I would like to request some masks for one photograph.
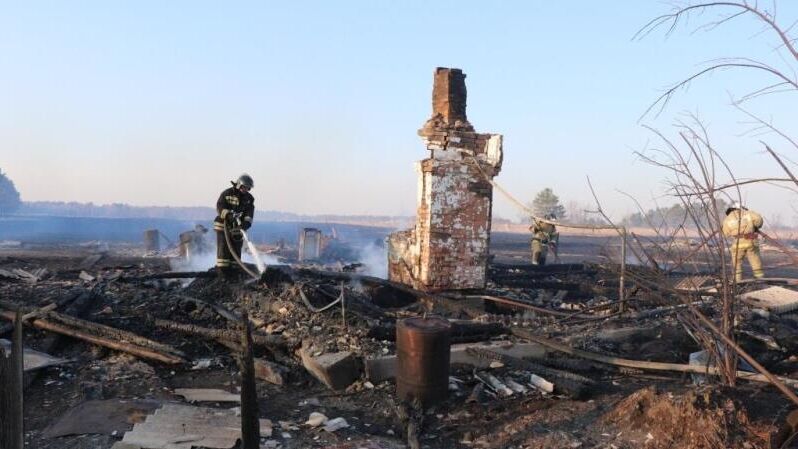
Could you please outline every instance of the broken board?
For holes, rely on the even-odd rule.
[[[23,357],[24,371],[31,371],[51,366],[64,364],[72,362],[70,360],[58,358],[45,353],[33,350],[25,347],[23,350],[24,359]],[[12,344],[9,340],[4,339],[0,339],[0,347],[7,352],[11,352]]]
[[[160,406],[160,401],[152,400],[126,400],[113,399],[109,400],[94,400],[83,402],[70,409],[55,422],[45,429],[42,435],[46,438],[52,438],[70,435],[95,434],[120,435],[127,431],[131,430],[134,424],[144,421],[145,417],[150,414]]]
[[[225,449],[233,447],[241,436],[241,418],[237,417],[234,410],[216,409],[168,403],[147,417],[145,421],[134,425],[133,430],[124,434],[120,447],[140,447],[154,449],[190,449],[194,447],[199,447]]]
[[[190,402],[240,402],[240,394],[233,394],[223,390],[217,389],[201,389],[179,388],[174,390],[175,394],[183,397]]]
[[[773,313],[779,314],[788,312],[798,310],[798,291],[792,290],[777,286],[773,286],[767,288],[746,293],[739,296],[739,298],[745,301],[753,306],[765,309]]]

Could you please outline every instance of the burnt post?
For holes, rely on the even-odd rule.
[[[24,444],[24,427],[23,368],[22,322],[21,312],[17,311],[14,327],[13,344],[10,356],[6,355],[4,350],[0,347],[0,397],[0,447],[6,449],[22,449]]]
[[[143,236],[143,241],[145,250],[150,251],[158,251],[161,249],[160,244],[160,232],[156,229],[150,229],[144,231]]]
[[[248,314],[244,311],[242,319],[242,327],[241,344],[242,350],[239,361],[242,385],[241,386],[241,415],[242,449],[260,449],[259,411],[258,406],[254,364],[252,349],[253,344]]]

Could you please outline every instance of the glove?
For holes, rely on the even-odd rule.
[[[234,226],[239,227],[241,226],[241,222],[242,214],[241,212],[233,212],[227,215],[230,217],[231,222]]]
[[[244,220],[241,226],[241,227],[244,231],[248,230],[251,226],[252,225],[251,222]]]

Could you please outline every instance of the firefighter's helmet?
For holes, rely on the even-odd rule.
[[[748,210],[743,206],[742,206],[740,202],[734,202],[726,209],[725,214],[728,215],[734,210]]]
[[[239,187],[243,186],[251,190],[252,189],[254,188],[254,182],[251,176],[245,173],[240,176],[239,177],[236,182],[236,187],[241,188]]]

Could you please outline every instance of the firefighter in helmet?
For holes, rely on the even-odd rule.
[[[254,198],[249,192],[254,188],[253,178],[247,174],[242,174],[236,181],[231,182],[232,186],[223,191],[219,197],[216,204],[217,216],[214,221],[214,229],[217,235],[217,258],[216,263],[217,271],[223,275],[230,274],[238,264],[233,255],[240,260],[243,243],[243,237],[242,230],[246,230],[251,227],[254,214]]]
[[[533,265],[545,265],[549,245],[556,247],[559,235],[556,231],[556,227],[549,222],[557,221],[555,214],[548,214],[541,220],[534,218],[532,226],[529,228],[533,235],[530,241],[532,262]]]
[[[738,282],[742,280],[742,267],[743,259],[747,258],[755,278],[762,278],[764,275],[758,242],[759,230],[763,225],[763,219],[761,215],[736,202],[726,209],[726,216],[723,222],[722,229],[724,235],[732,239],[730,251],[735,274],[735,280]]]

